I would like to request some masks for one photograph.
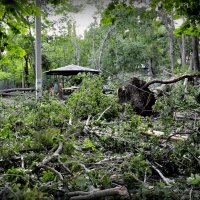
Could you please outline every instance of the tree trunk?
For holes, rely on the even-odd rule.
[[[169,36],[169,44],[170,42],[169,46],[170,44],[169,48],[170,62],[170,66],[171,72],[173,75],[174,69],[174,47],[173,43],[174,41],[173,36],[171,33]]]
[[[25,61],[24,72],[24,86],[27,88],[29,85],[28,79],[29,73],[28,65],[29,61],[28,63],[29,59],[29,57],[27,53],[24,57]]]
[[[171,72],[173,75],[174,69],[174,37],[173,32],[175,28],[174,25],[174,20],[173,18],[174,14],[173,10],[170,15],[170,17],[167,13],[166,10],[160,10],[161,17],[163,22],[164,22],[165,26],[166,27],[169,39],[169,49],[170,65]]]
[[[35,17],[35,30],[36,34],[35,47],[35,60],[36,78],[35,82],[36,90],[36,100],[37,100],[42,97],[42,65],[41,42],[41,15]],[[35,3],[38,9],[40,10],[41,8],[40,0],[35,0]]]
[[[109,29],[104,38],[99,49],[99,54],[96,65],[96,69],[101,70],[101,60],[103,53],[103,52],[105,45],[106,42],[113,30],[114,30],[115,26],[111,26],[110,28],[109,26]]]
[[[192,60],[193,64],[192,69],[196,71],[200,71],[199,58],[198,49],[198,45],[199,41],[197,37],[195,36],[193,36],[192,39]]]
[[[149,76],[152,77],[154,76],[153,67],[153,59],[149,59],[148,63],[149,69]]]
[[[181,47],[182,45],[181,54],[181,63],[182,65],[186,65],[186,42],[185,35],[182,35],[182,43]]]
[[[170,50],[170,56],[171,68],[171,72],[173,75],[174,69],[174,36],[173,32],[175,28],[174,25],[173,17],[173,13],[171,13],[171,29],[169,29],[169,36],[170,48],[169,52]]]

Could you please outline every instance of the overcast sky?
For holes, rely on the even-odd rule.
[[[82,10],[77,13],[69,13],[69,14],[72,18],[75,22],[76,20],[76,24],[77,30],[76,28],[78,35],[83,35],[84,32],[94,20],[93,17],[95,13],[96,10],[95,5],[87,4],[86,5],[86,0],[73,0],[75,4],[80,4],[81,2],[81,4],[85,3],[84,8],[83,6],[83,10]],[[99,15],[98,18],[99,20]]]

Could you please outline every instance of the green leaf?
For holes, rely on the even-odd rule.
[[[88,180],[85,176],[81,175],[83,176],[80,176],[76,177],[74,181],[77,186],[81,188],[83,188],[87,186]]]

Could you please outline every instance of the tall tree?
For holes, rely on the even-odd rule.
[[[162,54],[165,54],[166,48],[166,32],[163,26],[157,18],[156,13],[152,10],[148,10],[143,7],[135,7],[122,3],[112,1],[103,13],[101,22],[104,24],[114,24],[116,27],[116,31],[115,38],[111,38],[112,42],[112,48],[110,44],[109,46],[110,50],[107,55],[107,59],[109,55],[116,57],[109,60],[113,64],[107,63],[108,66],[117,66],[118,69],[122,69],[128,71],[132,71],[140,66],[148,65],[151,69],[155,67],[153,66],[163,65],[164,60]]]
[[[181,0],[183,1],[175,0],[167,0],[169,1],[163,0],[152,0],[151,4],[152,4],[153,7],[160,6],[164,7],[168,12],[176,11],[175,12],[175,14],[177,18],[184,18],[185,20],[181,26],[179,30],[179,34],[183,34],[183,33],[192,35],[192,55],[191,59],[192,59],[191,63],[193,63],[192,68],[192,69],[196,70],[200,70],[199,62],[198,47],[199,44],[198,39],[200,35],[200,31],[199,27],[200,23],[200,1],[192,0]]]

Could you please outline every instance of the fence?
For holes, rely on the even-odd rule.
[[[16,84],[15,80],[6,79],[2,79],[1,81],[0,79],[0,90],[13,88],[20,87],[20,85],[18,84]]]

